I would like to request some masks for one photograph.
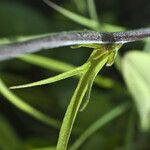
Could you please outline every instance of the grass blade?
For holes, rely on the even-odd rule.
[[[59,72],[63,72],[71,70],[75,68],[77,66],[74,66],[70,64],[57,60],[50,58],[48,58],[41,56],[33,54],[29,54],[31,55],[25,55],[18,58],[21,59],[23,61],[30,63],[34,65],[39,66],[46,69],[55,71]],[[109,78],[100,76],[98,75],[94,81],[95,83],[96,84],[101,87],[108,88],[112,88],[116,85],[118,84],[113,80]],[[80,76],[80,74],[76,76],[74,76],[72,77],[79,78]]]
[[[75,68],[76,67],[72,65],[61,61],[50,58],[49,58],[42,56],[34,54],[28,54],[30,55],[25,55],[18,57],[20,60],[30,63],[34,65],[39,66],[46,69],[55,71],[59,72],[63,72],[71,70]]]
[[[97,29],[99,25],[96,21],[92,20],[89,19],[79,15],[68,10],[59,6],[56,4],[48,0],[43,0],[46,4],[54,9],[66,17],[70,19],[75,22],[85,26],[89,28],[96,29]]]
[[[96,20],[94,21],[99,22],[98,20],[98,16],[96,10],[95,4],[94,0],[87,0],[89,13],[92,20]]]
[[[81,104],[80,108],[80,112],[84,110],[88,104],[90,99],[91,92],[93,83],[93,81],[89,81],[87,89],[86,94],[84,98],[85,99],[82,103],[84,104]]]
[[[83,66],[75,68],[76,69],[71,70],[55,76],[53,77],[52,77],[38,81],[32,83],[21,85],[10,87],[10,89],[13,89],[26,88],[35,86],[39,86],[52,83],[65,79],[78,74],[81,74],[84,69],[85,68],[90,64],[87,64],[89,63],[83,65]]]
[[[109,52],[107,51],[101,52],[101,50],[99,54],[99,50],[94,50],[92,54],[90,56],[87,62],[90,62],[90,66],[87,68],[86,69],[81,78],[73,95],[71,99],[71,101],[69,105],[65,114],[59,135],[59,137],[56,150],[66,150],[73,126],[74,122],[83,99],[86,93],[88,86],[89,80],[94,79],[96,75],[106,63],[109,56]]]
[[[67,148],[68,143],[69,139],[73,126],[75,119],[81,103],[84,96],[86,92],[87,88],[87,83],[86,81],[88,80],[85,80],[84,75],[80,80],[76,89],[73,95],[70,103],[66,112],[65,116],[63,120],[63,122],[59,135],[58,143],[57,144],[57,148],[55,149],[60,150],[66,150]]]
[[[111,121],[116,118],[120,115],[124,113],[129,107],[128,107],[129,105],[125,103],[123,104],[122,104],[119,106],[118,106],[106,114],[101,117],[89,127],[88,128],[75,142],[70,148],[70,150],[77,150],[89,137],[105,125]]]
[[[114,31],[119,31],[124,30],[124,28],[119,26],[107,24],[105,23],[101,24],[103,25],[103,28],[100,28],[100,26],[98,22],[93,20],[91,20],[82,16],[79,15],[64,8],[59,6],[56,4],[48,0],[43,0],[47,5],[51,7],[55,10],[69,19],[81,25],[83,25],[94,30],[108,31],[112,32],[112,31],[116,32]]]
[[[25,102],[20,98],[18,97],[8,89],[2,80],[0,78],[0,91],[3,96],[6,97],[7,100],[15,106],[26,113],[40,121],[44,123],[45,124],[49,125],[55,128],[59,128],[60,126],[60,122],[44,114],[38,110],[34,108]]]
[[[125,137],[124,148],[125,150],[129,150],[133,149],[133,145],[135,132],[135,123],[136,117],[135,113],[136,115],[135,106],[131,112],[130,111],[129,119],[127,123],[127,128]]]

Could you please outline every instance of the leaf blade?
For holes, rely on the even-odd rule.
[[[54,3],[49,0],[43,0],[46,4],[63,15],[68,18],[74,21],[75,22],[90,28],[94,29],[98,27],[98,23],[93,20],[91,20],[82,16],[81,16],[66,9],[62,7],[61,7],[58,5]]]
[[[101,117],[88,127],[84,132],[75,142],[70,148],[70,150],[77,150],[88,138],[98,130],[103,127],[103,126],[111,121],[126,111],[129,105],[126,103],[124,104],[120,104],[122,105],[115,107],[117,108],[112,109],[112,110]]]
[[[17,57],[23,61],[30,63],[34,65],[39,66],[43,68],[47,69],[51,71],[51,70],[59,72],[63,72],[68,71],[75,68],[76,66],[66,63],[62,61],[53,59],[51,58],[46,58],[48,57],[41,56],[34,54],[29,54],[31,55],[27,55],[19,57]],[[97,77],[96,75],[96,79],[95,77],[94,83],[101,87],[108,88],[113,88],[117,83],[113,80],[109,78],[98,75]],[[73,77],[78,78],[81,76],[79,75]]]
[[[48,116],[44,114],[38,110],[34,108],[25,102],[20,98],[18,97],[7,88],[5,84],[2,80],[1,78],[0,80],[0,92],[5,98],[6,96],[6,100],[7,100],[12,104],[21,110],[38,120],[40,120],[42,122],[55,128],[59,128],[60,126],[60,122],[56,120],[55,119]]]
[[[137,107],[138,112],[140,117],[140,121],[142,130],[148,130],[148,129],[150,126],[150,118],[149,120],[150,114],[150,78],[149,76],[150,72],[148,68],[146,67],[150,65],[150,55],[147,53],[135,51],[134,51],[127,53],[122,62],[122,70],[124,78],[128,88],[134,99],[135,104]]]
[[[53,77],[52,77],[38,81],[35,82],[22,85],[21,85],[10,87],[10,89],[15,89],[26,88],[30,87],[39,86],[52,83],[62,80],[68,78],[72,76],[74,76],[80,73],[81,74],[85,67],[86,67],[90,64],[85,64],[82,66],[78,67],[74,69],[60,74]]]

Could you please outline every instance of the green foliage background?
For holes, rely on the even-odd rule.
[[[78,149],[84,150],[115,149],[137,149],[141,150],[150,148],[149,140],[150,136],[149,132],[150,102],[150,79],[149,74],[150,54],[149,56],[150,47],[149,40],[128,44],[122,47],[114,65],[109,68],[104,67],[101,72],[102,76],[93,87],[89,105],[84,111],[78,114],[73,132],[69,144],[72,145],[75,141],[79,140],[82,134],[85,130],[90,132],[91,125],[96,132],[90,135]],[[2,94],[0,97],[0,150],[31,150],[35,149],[40,150],[47,150],[54,149],[57,142],[59,131],[58,127],[63,118],[73,92],[77,84],[77,78],[72,78],[48,85],[24,89],[14,90],[13,92],[25,102],[30,105],[36,108],[41,112],[26,113],[17,108],[19,106],[13,101],[10,102],[7,100],[9,95],[5,84],[9,87],[14,85],[18,85],[43,79],[71,69],[75,66],[82,65],[87,59],[92,50],[86,48],[74,49],[67,47],[50,50],[45,50],[36,54],[44,57],[38,57],[39,63],[28,57],[19,58],[0,62],[0,76],[2,80],[0,90]],[[82,24],[71,20],[49,7],[40,0],[0,0],[0,38],[9,37],[14,41],[16,36],[21,36],[36,35],[54,32],[74,30],[81,30],[88,29],[81,19]],[[101,26],[94,30],[109,31],[114,31],[122,29],[145,27],[150,25],[150,4],[149,0],[127,1],[128,5],[125,2],[116,0],[108,1],[99,0],[95,1],[98,15],[98,18],[92,18],[99,21]],[[54,2],[71,11],[88,18],[92,17],[93,11],[87,11],[94,9],[88,7],[86,0],[69,0],[67,1],[56,1]],[[124,114],[125,102],[129,103],[130,107]],[[28,106],[24,105],[24,109],[30,110]],[[49,117],[55,118],[57,120],[49,120]],[[42,112],[47,115],[43,117],[40,113]],[[118,117],[113,121],[113,115]],[[51,121],[54,122],[54,126],[51,126]],[[117,108],[115,107],[121,104],[121,107]],[[137,9],[140,5],[141,11]],[[45,61],[46,58],[53,59]],[[59,60],[59,63],[52,60]],[[11,104],[14,102],[17,107]],[[46,63],[41,65],[41,61]],[[42,117],[38,119],[37,115]],[[3,94],[4,91],[8,95]],[[94,122],[98,127],[94,126]],[[10,95],[11,99],[14,96]],[[128,52],[132,50],[134,52]],[[62,62],[66,62],[64,65]]]

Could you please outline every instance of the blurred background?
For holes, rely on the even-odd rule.
[[[65,31],[89,29],[67,18],[48,6],[41,0],[0,0],[0,38],[8,37],[13,39],[16,36],[35,35]],[[0,94],[0,150],[19,150],[44,147],[52,146],[56,146],[59,130],[40,122],[17,108],[6,100],[7,99]],[[111,67],[104,67],[101,72],[101,75],[114,81],[118,86],[102,87],[95,85],[93,87],[90,102],[85,111],[79,113],[75,125],[82,131],[72,135],[70,142],[71,144],[80,134],[80,133],[101,116],[119,104],[128,101],[132,104],[132,98],[127,89],[121,74],[115,64]],[[13,91],[16,95],[20,97],[29,104],[46,114],[58,120],[62,121],[66,109],[78,81],[77,79],[69,78],[69,79],[45,86],[16,90]],[[120,26],[127,29],[146,27],[150,26],[150,0],[95,0],[96,8],[100,23],[107,23],[113,25]],[[89,138],[80,148],[82,150],[87,150],[112,149],[119,150],[126,149],[125,145],[127,136],[128,122],[131,110],[130,110],[108,124]],[[35,81],[55,75],[59,73],[52,70],[45,69],[18,59],[13,59],[1,62],[0,63],[0,75],[5,84],[9,87],[15,85]],[[65,62],[77,66],[83,64],[89,56],[91,49],[84,48],[76,49],[72,49],[68,47],[49,50],[45,50],[37,53],[37,54]],[[132,149],[146,150],[150,149],[150,145],[149,140],[150,136],[149,131],[143,133],[139,128],[139,119],[137,113],[133,117],[137,122],[133,125],[133,130],[134,134],[132,142]],[[54,0],[55,3],[71,11],[86,17],[89,18],[88,8],[86,0]],[[135,42],[124,46],[121,50],[120,55],[124,55],[128,51],[135,48],[138,49],[143,49],[145,43],[141,42]]]

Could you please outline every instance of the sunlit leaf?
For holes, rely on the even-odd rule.
[[[150,126],[150,68],[149,70],[150,62],[150,54],[142,52],[134,51],[127,53],[123,59],[122,64],[122,69],[124,77],[126,83],[128,88],[132,95],[135,103],[137,107],[137,109],[139,113],[141,122],[141,126],[143,130],[147,130]]]
[[[66,150],[73,126],[75,119],[84,97],[87,91],[89,80],[94,79],[99,71],[100,71],[107,61],[108,58],[110,53],[108,52],[110,51],[101,51],[101,53],[98,53],[96,52],[100,50],[94,50],[92,54],[90,56],[88,60],[89,63],[90,61],[90,67],[86,69],[81,78],[72,97],[66,112],[64,117],[63,121],[59,135],[58,141],[57,144],[57,150]]]

